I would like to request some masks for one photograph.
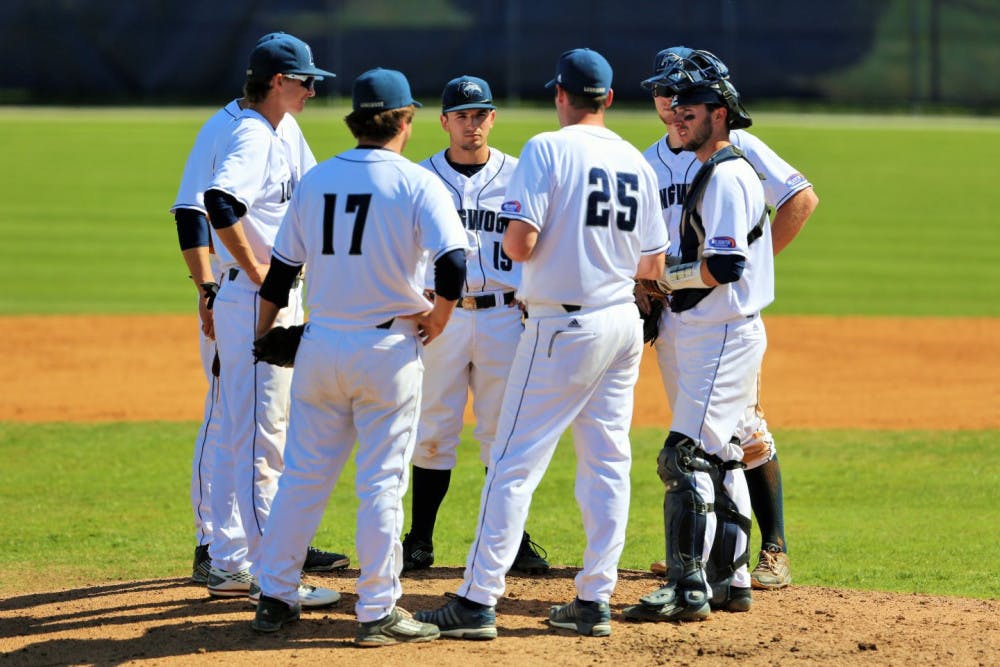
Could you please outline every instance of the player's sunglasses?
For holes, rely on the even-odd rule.
[[[653,97],[673,97],[675,94],[675,89],[672,87],[658,84],[654,84],[652,88],[652,93]]]
[[[300,82],[303,87],[311,91],[315,91],[315,85],[316,77],[296,74],[286,74],[288,73],[282,75],[283,77]]]

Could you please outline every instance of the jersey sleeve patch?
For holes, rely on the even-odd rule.
[[[786,179],[785,184],[787,188],[793,188],[805,182],[806,180],[804,176],[800,173],[796,172],[791,175]]]
[[[522,213],[522,206],[520,202],[516,200],[512,200],[510,201],[505,201],[501,206],[501,212],[512,213]]]
[[[735,249],[737,246],[735,239],[731,237],[713,237],[707,241],[707,245],[709,248],[720,249]]]

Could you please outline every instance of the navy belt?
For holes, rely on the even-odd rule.
[[[576,312],[581,310],[582,306],[578,305],[568,304],[561,304],[562,308],[567,312]]]
[[[374,328],[383,329],[390,329],[393,323],[395,318],[392,318],[378,325]]]

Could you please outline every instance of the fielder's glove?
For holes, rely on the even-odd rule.
[[[276,366],[288,368],[293,367],[297,350],[299,346],[304,329],[304,324],[290,327],[275,327],[256,339],[253,344],[254,364],[262,361]]]
[[[643,324],[643,339],[645,343],[653,344],[659,335],[659,321],[663,311],[667,304],[666,295],[656,290],[656,281],[640,279],[635,282],[634,296]]]

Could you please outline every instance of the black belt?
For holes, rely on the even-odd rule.
[[[376,328],[381,329],[390,329],[393,323],[395,318],[392,318],[380,324],[376,325]]]
[[[240,273],[240,268],[235,267],[229,269],[228,273],[228,277],[230,282],[235,281]],[[301,283],[303,279],[303,275],[301,271],[295,278],[292,285],[293,289],[298,287]]]
[[[567,312],[576,312],[581,310],[582,306],[578,305],[568,304],[561,304],[562,308]]]
[[[469,296],[462,296],[457,302],[457,307],[469,310],[486,309],[498,306],[495,294],[487,294],[489,295]],[[503,305],[509,305],[514,302],[516,293],[513,291],[503,293],[502,301]]]

